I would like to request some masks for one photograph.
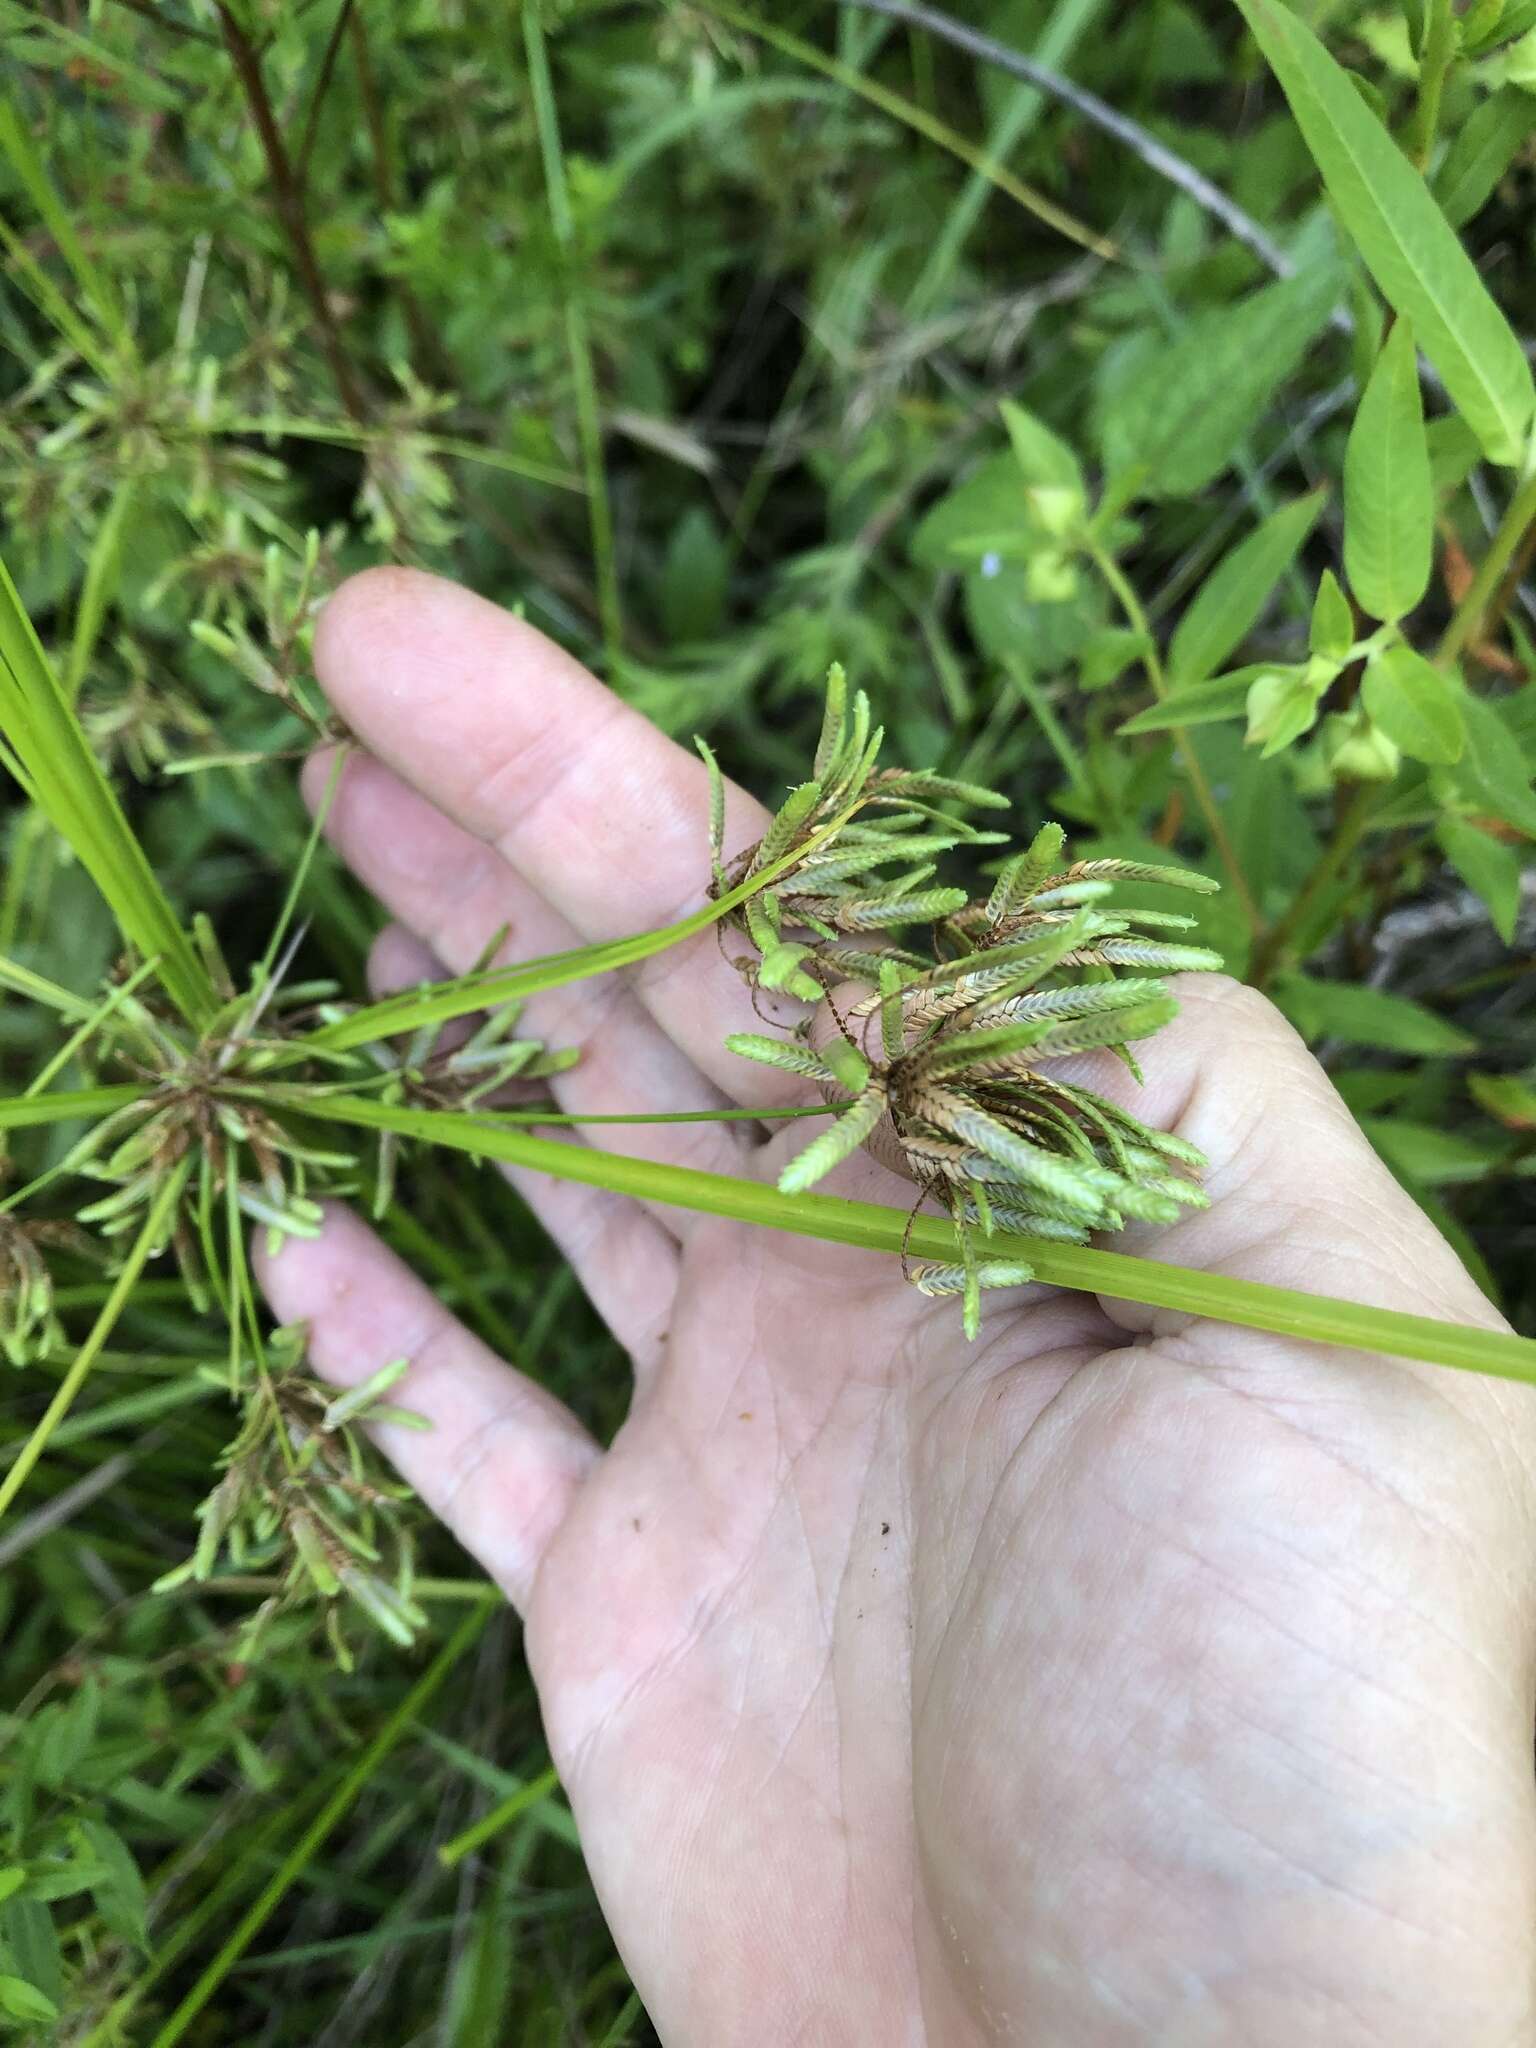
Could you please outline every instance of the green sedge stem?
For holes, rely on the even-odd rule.
[[[395,1109],[360,1099],[331,1097],[315,1112],[327,1119],[379,1129],[641,1198],[857,1247],[953,1264],[959,1254],[953,1224],[877,1205],[812,1194],[789,1196],[754,1181],[636,1159],[514,1132],[466,1115]],[[1093,1249],[1000,1232],[989,1241],[989,1253],[1026,1260],[1043,1282],[1291,1336],[1536,1383],[1536,1341]]]
[[[278,917],[273,926],[266,949],[252,981],[253,987],[265,995],[284,940],[294,916],[337,792],[350,749],[343,746],[336,749],[331,761],[324,790],[315,810],[302,851]]]
[[[497,1125],[555,1126],[614,1125],[684,1125],[728,1121],[761,1122],[784,1121],[837,1114],[852,1106],[851,1100],[838,1100],[821,1104],[781,1107],[745,1107],[689,1112],[620,1113],[563,1112],[545,1108],[482,1110],[462,1113],[492,1115]],[[322,1101],[334,1095],[362,1098],[368,1081],[353,1086],[340,1082],[313,1088],[303,1084],[281,1091],[285,1107],[298,1110],[311,1100]],[[273,1098],[274,1084],[229,1084],[220,1092],[242,1100],[263,1101]],[[384,1083],[394,1079],[393,1075],[379,1077]],[[318,1107],[313,1113],[324,1115]]]
[[[1284,914],[1262,938],[1252,959],[1249,977],[1256,988],[1265,989],[1277,968],[1283,965],[1294,938],[1304,931],[1317,901],[1335,882],[1363,837],[1375,812],[1379,793],[1373,784],[1362,783],[1355,785],[1332,837]]]
[[[153,1201],[139,1233],[90,1332],[55,1395],[0,1484],[0,1519],[4,1516],[72,1404],[110,1334],[127,1305],[143,1267],[158,1248],[187,1178],[190,1163],[184,1161],[166,1178]]]
[[[550,1768],[517,1789],[474,1824],[438,1849],[438,1861],[446,1868],[452,1868],[500,1832],[521,1814],[554,1794],[559,1786],[558,1773]]]
[[[596,574],[599,617],[610,678],[616,674],[623,650],[623,624],[615,554],[613,522],[605,472],[601,416],[586,310],[570,259],[574,250],[575,231],[558,120],[538,0],[524,0],[522,20],[529,84],[544,171],[551,226],[562,257],[561,293],[588,504],[591,543]]]
[[[341,1051],[508,1002],[637,963],[705,931],[840,831],[861,805],[857,796],[844,810],[779,858],[677,923],[661,929],[520,963],[516,966],[433,985],[373,1004],[316,1031],[305,1043],[311,1048]]]
[[[103,1001],[86,1016],[24,1090],[26,1098],[41,1096],[58,1073],[63,1071],[80,1047],[92,1037],[120,1005],[157,967],[158,961],[153,958],[143,962],[126,980],[110,989]]]

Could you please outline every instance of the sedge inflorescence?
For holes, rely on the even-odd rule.
[[[712,862],[717,895],[765,873],[765,886],[728,917],[749,948],[736,962],[751,984],[811,1001],[830,997],[829,1012],[802,1015],[782,1036],[737,1032],[726,1041],[736,1053],[812,1080],[840,1113],[780,1174],[782,1191],[805,1192],[861,1148],[904,1174],[955,1223],[956,1259],[912,1265],[909,1275],[926,1294],[962,1296],[967,1333],[976,1334],[983,1288],[1021,1284],[1033,1276],[1027,1259],[992,1241],[1007,1232],[1076,1242],[1136,1220],[1167,1222],[1208,1200],[1193,1177],[1205,1163],[1196,1148],[1141,1121],[1109,1097],[1050,1069],[1065,1056],[1106,1049],[1140,1078],[1131,1045],[1156,1033],[1177,1011],[1162,974],[1219,967],[1219,956],[1180,937],[1195,921],[1183,913],[1116,906],[1116,885],[1137,882],[1202,894],[1216,886],[1203,874],[1115,858],[1069,862],[1060,825],[1044,824],[1026,847],[1003,858],[986,897],[934,882],[938,854],[1005,842],[1006,834],[978,831],[946,808],[1005,807],[997,793],[935,775],[881,769],[868,703],[833,668],[812,780],[793,789],[756,845],[725,861],[723,787],[712,757]]]

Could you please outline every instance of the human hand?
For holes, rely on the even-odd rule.
[[[280,1317],[310,1320],[315,1364],[347,1383],[405,1351],[414,1363],[392,1397],[430,1417],[430,1434],[380,1428],[388,1451],[522,1613],[549,1739],[614,1936],[663,2040],[709,2048],[1029,2042],[1031,2048],[1172,2044],[1526,2044],[1536,2015],[1536,1818],[1532,1776],[1536,1405],[1523,1389],[1037,1287],[988,1298],[981,1342],[965,1344],[956,1307],[903,1287],[891,1261],[541,1179],[517,1182],[634,1361],[633,1409],[606,1453],[556,1401],[490,1354],[348,1213],[264,1264]],[[703,897],[705,773],[531,628],[435,578],[383,569],[349,583],[322,616],[316,656],[323,687],[368,750],[345,771],[327,829],[396,920],[374,956],[381,986],[471,967],[503,924],[515,959],[670,922]],[[1097,1055],[1070,1067],[1208,1153],[1211,1210],[1133,1235],[1134,1249],[1183,1264],[1498,1328],[1498,1320],[1448,1248],[1380,1165],[1301,1041],[1259,996],[1213,977],[1182,982],[1183,1016],[1143,1049],[1144,1089]],[[536,997],[528,1029],[585,1057],[553,1086],[568,1111],[650,1111],[784,1103],[804,1084],[726,1053],[725,1033],[756,1026],[747,994],[708,933],[633,970]],[[716,1171],[771,1174],[805,1136],[728,1123],[604,1129],[604,1143]],[[912,1190],[861,1159],[838,1188],[905,1206]],[[733,792],[726,844],[749,844],[765,814]]]

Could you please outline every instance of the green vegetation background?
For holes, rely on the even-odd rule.
[[[830,660],[874,695],[899,758],[988,782],[1100,849],[1160,848],[1221,871],[1188,771],[1167,732],[1118,733],[1153,701],[1141,651],[1104,582],[1023,528],[999,400],[1018,400],[1072,445],[1095,477],[1175,424],[1113,545],[1163,643],[1220,557],[1270,513],[1321,486],[1317,523],[1246,639],[1249,664],[1304,662],[1313,588],[1339,556],[1342,454],[1375,319],[1284,101],[1229,6],[1178,0],[972,0],[964,19],[1087,86],[1134,125],[1132,143],[931,33],[816,0],[754,16],[729,5],[545,5],[541,31],[498,0],[5,4],[0,146],[0,483],[7,559],[178,906],[210,912],[234,960],[256,958],[306,833],[292,767],[305,742],[304,536],[319,533],[318,589],[382,559],[431,566],[527,613],[673,734],[707,733],[727,764],[769,794],[804,772]],[[170,2043],[635,2043],[650,2038],[586,1884],[570,1818],[549,1780],[515,1628],[444,1538],[428,1544],[436,1634],[412,1657],[380,1641],[342,1673],[302,1615],[280,1622],[255,1667],[231,1654],[249,1588],[146,1590],[187,1552],[229,1420],[192,1368],[218,1347],[169,1277],[147,1282],[0,1541],[0,1944],[67,2014],[60,2030],[10,2016],[23,2038]],[[1495,727],[1480,775],[1396,764],[1370,835],[1319,871],[1348,803],[1339,727],[1246,745],[1242,693],[1191,738],[1254,909],[1229,885],[1205,931],[1286,1003],[1384,1152],[1524,1330],[1536,1329],[1536,1228],[1528,789],[1536,733],[1527,596],[1512,584],[1506,614],[1466,663]],[[1409,5],[1304,9],[1412,147],[1518,334],[1534,334],[1536,55],[1527,38],[1451,67],[1428,133]],[[507,1188],[448,1157],[407,1174],[386,1229],[484,1336],[610,1431],[624,1412],[625,1364]],[[0,953],[87,992],[113,964],[115,936],[92,885],[7,793]],[[1426,632],[1450,617],[1505,491],[1430,391],[1438,519]],[[76,1802],[111,1814],[110,1876],[87,1898],[3,1903],[3,1867]],[[310,888],[305,965],[355,991],[376,912],[328,866]],[[48,1012],[0,998],[0,1066],[10,1093],[56,1048]],[[15,1455],[68,1356],[0,1376],[0,1462]],[[78,1336],[104,1288],[97,1268],[64,1264],[61,1315]],[[1229,218],[1147,165],[1140,136],[1215,184]],[[436,1852],[511,1796],[512,1811],[448,1868]],[[262,1899],[271,1911],[238,1960],[220,1948]],[[411,1693],[445,1643],[454,1662],[432,1698]],[[343,1789],[342,1818],[313,1851],[304,1832]],[[1245,222],[1297,273],[1278,287]],[[1328,716],[1359,719],[1348,671]]]

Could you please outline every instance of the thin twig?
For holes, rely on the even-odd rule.
[[[1255,988],[1266,989],[1275,972],[1286,964],[1294,940],[1305,933],[1306,925],[1320,898],[1339,878],[1372,822],[1380,793],[1371,783],[1357,783],[1339,813],[1335,830],[1299,891],[1295,894],[1283,915],[1261,938],[1250,963],[1248,978]]]
[[[320,114],[332,79],[336,63],[356,0],[341,0],[320,64],[300,141],[294,155],[294,180],[302,192],[307,186],[309,160],[317,134]]]
[[[347,19],[358,88],[372,147],[374,187],[381,216],[394,212],[397,205],[393,163],[383,109],[373,71],[363,11],[354,9]],[[396,277],[394,287],[410,339],[416,370],[423,380],[451,390],[456,384],[455,372],[438,334],[427,317],[413,287],[405,277]]]
[[[189,39],[217,46],[220,39],[211,32],[163,15],[151,0],[116,0],[121,5],[159,28]]]
[[[218,12],[224,43],[235,68],[268,164],[274,208],[290,243],[302,283],[310,301],[320,340],[343,406],[357,423],[366,424],[367,410],[346,353],[317,262],[309,230],[303,196],[276,121],[256,49],[222,0]]]
[[[993,66],[1037,87],[1116,139],[1165,180],[1186,193],[1279,278],[1294,275],[1295,265],[1252,217],[1194,167],[1134,121],[1061,74],[1004,43],[915,0],[837,0],[840,5],[871,11],[911,27],[921,28]]]

